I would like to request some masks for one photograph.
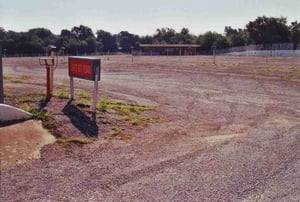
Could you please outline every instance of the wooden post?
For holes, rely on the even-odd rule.
[[[96,69],[96,72],[94,84],[93,96],[92,100],[91,104],[92,102],[91,109],[92,113],[95,114],[96,112],[96,107],[98,90],[98,84],[99,74],[100,68],[99,65]]]
[[[179,52],[180,57],[179,55],[180,59],[179,57],[180,63],[180,67],[182,67],[182,51],[180,47]]]
[[[73,77],[70,77],[70,90],[71,100],[74,100],[74,81]]]
[[[0,46],[0,103],[4,103],[4,95],[3,80],[3,73],[2,58],[2,46]]]
[[[213,48],[213,64],[215,64],[215,60],[216,52],[216,46],[215,45],[211,48]]]
[[[135,47],[131,47],[131,53],[132,61],[131,61],[133,65],[134,60],[133,57],[133,48]]]
[[[65,49],[66,48],[62,47],[63,57],[64,62],[65,60]]]
[[[107,54],[107,60],[110,60],[110,51],[108,49]]]
[[[52,98],[53,92],[53,88],[54,72],[54,63],[55,51],[53,50],[52,49],[50,54],[51,60],[51,64],[48,64],[46,67],[46,72],[47,76],[46,74],[47,80],[47,94],[46,96],[47,100],[50,100],[51,96]]]
[[[50,79],[51,81],[50,65],[47,65],[46,68],[46,78],[47,82],[46,87],[47,88],[46,93],[46,99],[49,100],[50,100],[51,96],[52,98],[51,88],[51,84]]]

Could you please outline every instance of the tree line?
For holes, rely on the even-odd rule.
[[[188,28],[183,28],[178,32],[171,28],[158,28],[153,35],[140,36],[126,31],[122,31],[116,35],[104,30],[97,30],[95,34],[90,27],[84,25],[74,26],[71,30],[63,29],[59,35],[55,35],[49,30],[45,28],[37,28],[31,29],[26,32],[7,31],[2,27],[0,27],[0,43],[3,49],[6,54],[26,54],[43,53],[47,45],[52,44],[56,46],[59,51],[64,51],[64,53],[75,55],[87,53],[102,52],[129,52],[133,49],[139,49],[139,44],[197,44],[201,45],[200,50],[210,50],[213,45],[220,49],[253,44],[262,44],[265,49],[270,49],[271,45],[275,43],[293,43],[294,49],[297,47],[300,37],[300,23],[295,21],[288,25],[286,17],[271,17],[261,16],[252,21],[248,22],[244,28],[235,29],[230,26],[226,26],[223,34],[215,32],[209,31],[198,36],[191,33]]]

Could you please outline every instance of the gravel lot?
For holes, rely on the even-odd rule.
[[[141,127],[128,128],[126,124],[121,126],[130,134],[130,139],[109,138],[111,127],[99,119],[95,127],[98,137],[93,143],[84,145],[72,144],[64,145],[56,143],[43,147],[40,159],[29,161],[25,164],[1,171],[1,201],[224,201],[300,201],[300,58],[231,57],[217,56],[216,65],[212,64],[212,57],[207,56],[175,57],[134,57],[133,64],[130,56],[102,56],[102,67],[100,87],[101,96],[129,103],[155,107],[153,111],[145,112],[145,116],[158,116],[159,120]],[[38,58],[4,58],[5,91],[13,96],[6,99],[8,104],[17,104],[16,99],[34,92],[45,91],[45,68],[38,66]],[[54,119],[58,126],[56,131],[61,138],[74,136],[83,137],[90,135],[88,128],[93,126],[80,128],[66,112],[67,101],[53,98],[44,108],[55,113]],[[62,85],[68,86],[67,61],[59,58],[60,65],[55,71],[55,89]],[[77,89],[90,92],[93,84],[87,81],[79,80],[75,84]],[[85,119],[88,124],[89,112],[84,112]],[[27,81],[21,83],[12,81],[20,78]]]

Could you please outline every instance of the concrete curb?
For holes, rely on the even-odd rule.
[[[26,120],[31,118],[32,116],[32,114],[20,109],[4,104],[0,104],[0,123],[9,122],[11,122],[21,120]]]

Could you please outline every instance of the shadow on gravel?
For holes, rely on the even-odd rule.
[[[62,112],[67,116],[69,117],[73,125],[81,131],[85,136],[90,137],[97,137],[98,135],[98,127],[96,123],[90,118],[83,113],[78,107],[74,105],[69,102],[64,108]]]

